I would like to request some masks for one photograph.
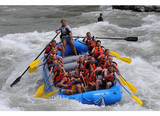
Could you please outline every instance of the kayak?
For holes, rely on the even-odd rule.
[[[93,105],[102,106],[107,106],[107,105],[116,103],[121,101],[122,92],[121,87],[120,85],[115,85],[108,89],[98,90],[92,91],[76,94],[71,95],[67,95],[62,92],[58,92],[51,97],[54,99],[57,97],[70,99],[75,100],[82,103],[83,104]],[[74,53],[70,45],[67,45],[66,47],[65,56],[68,56],[64,58],[64,69],[67,71],[73,71],[75,68],[77,64],[76,61],[78,60],[79,56],[75,56],[74,57]],[[87,45],[82,42],[78,40],[74,40],[74,44],[78,54],[80,55],[84,55],[88,50],[88,49]],[[44,64],[43,67],[43,73],[46,84],[46,88],[50,87],[50,78],[48,78],[49,73],[47,64]],[[54,91],[60,88],[54,87],[54,86],[47,91],[51,92]],[[62,55],[61,51],[59,51],[58,54],[60,56]],[[61,46],[60,45],[59,42],[57,45]],[[73,56],[69,56],[69,55],[73,55]]]

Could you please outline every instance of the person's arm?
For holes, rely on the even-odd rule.
[[[100,58],[104,57],[104,54],[101,54],[98,58],[100,61]]]
[[[120,71],[116,65],[115,63],[113,64],[116,69],[120,75],[121,75]]]
[[[51,87],[53,85],[53,81],[56,75],[57,75],[57,71],[53,76],[51,80],[50,85]]]
[[[57,33],[55,34],[59,34],[60,32],[61,26],[57,28],[55,32]]]
[[[83,40],[83,42],[87,42],[86,41],[87,36],[85,36]]]
[[[117,72],[114,72],[115,78],[119,81],[121,86],[122,86],[122,84],[117,74],[115,73]]]
[[[49,72],[49,75],[51,75],[53,68],[53,66],[52,66]]]
[[[94,54],[95,48],[96,47],[94,47],[91,52],[91,54]]]

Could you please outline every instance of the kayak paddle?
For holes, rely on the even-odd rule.
[[[11,87],[16,84],[20,81],[22,77],[30,67],[29,65],[26,70],[23,72],[21,76],[20,76],[10,85]],[[39,56],[43,53],[46,48],[46,46],[35,59],[34,61],[38,59]],[[49,44],[57,37],[59,33],[49,42]]]

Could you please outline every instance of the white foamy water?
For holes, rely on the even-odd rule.
[[[6,34],[0,37],[0,80],[0,110],[53,110],[51,111],[60,110],[103,110],[107,111],[112,110],[116,110],[120,111],[123,110],[127,111],[131,110],[135,111],[142,110],[160,110],[160,103],[159,98],[160,90],[159,92],[160,84],[159,86],[160,80],[159,78],[160,74],[160,50],[159,52],[160,44],[159,33],[160,25],[159,14],[153,13],[136,13],[128,11],[111,10],[107,11],[105,7],[100,7],[100,10],[87,12],[81,14],[74,18],[83,17],[83,21],[87,21],[88,17],[95,19],[102,10],[105,20],[106,21],[100,23],[89,21],[91,23],[78,25],[73,27],[73,35],[84,36],[86,32],[90,31],[94,36],[105,37],[118,37],[137,36],[140,40],[137,42],[132,42],[112,40],[102,40],[102,45],[109,49],[117,52],[123,57],[127,57],[132,58],[132,64],[127,64],[115,58],[115,60],[118,64],[121,73],[127,81],[133,84],[138,90],[138,91],[135,95],[143,101],[145,105],[140,106],[135,103],[127,92],[123,90],[122,98],[121,102],[108,106],[104,107],[100,107],[91,105],[85,105],[78,102],[74,100],[62,99],[58,98],[53,100],[54,99],[40,99],[34,98],[34,94],[38,87],[43,84],[42,78],[43,80],[42,68],[40,68],[35,72],[31,74],[27,72],[21,79],[22,80],[10,89],[10,85],[15,79],[21,75],[23,71],[27,68],[29,63],[36,57],[50,40],[56,35],[54,31],[46,31],[40,32],[36,31],[32,32],[20,33]],[[59,42],[59,36],[55,39]],[[53,29],[57,29],[56,25]],[[73,17],[72,20],[75,24]],[[70,20],[70,24],[72,23]],[[128,27],[125,25],[129,25]]]

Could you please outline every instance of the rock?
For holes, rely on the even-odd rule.
[[[160,6],[144,6],[136,5],[138,6],[132,5],[120,5],[122,6],[117,5],[113,5],[112,8],[115,9],[126,10],[130,10],[138,12],[160,12]]]

